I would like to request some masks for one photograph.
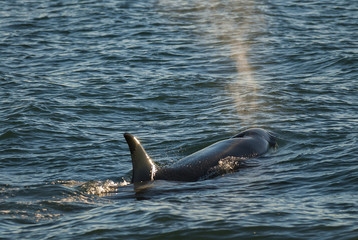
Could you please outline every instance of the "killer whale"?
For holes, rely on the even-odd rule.
[[[213,177],[222,174],[221,170],[225,170],[225,166],[233,170],[239,167],[240,160],[259,156],[267,152],[269,148],[276,145],[276,141],[273,135],[263,129],[257,128],[253,128],[242,132],[228,139],[217,142],[182,159],[172,165],[165,167],[158,167],[149,156],[136,137],[128,133],[123,134],[126,140],[131,154],[133,170],[132,171],[132,178],[131,182],[134,183],[158,180],[183,181],[196,181],[204,178]]]

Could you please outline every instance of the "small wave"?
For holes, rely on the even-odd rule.
[[[0,134],[0,140],[3,140],[12,138],[16,138],[18,135],[18,133],[16,131],[12,130],[6,130],[4,133]]]
[[[84,182],[72,180],[67,180],[63,181],[61,180],[50,183],[53,185],[60,185],[69,191],[61,195],[57,194],[53,199],[46,199],[40,202],[43,205],[61,212],[68,211],[77,211],[81,209],[90,209],[98,204],[107,202],[107,200],[100,197],[107,196],[117,191],[118,187],[124,186],[130,184],[124,179],[120,182],[115,182],[111,180],[99,181],[90,181]]]
[[[91,195],[105,196],[106,195],[110,193],[116,192],[119,186],[120,187],[125,186],[129,184],[124,178],[122,182],[115,182],[111,180],[101,181],[90,181],[85,183],[80,186],[81,191],[86,194]]]
[[[204,179],[208,179],[213,178],[217,176],[229,173],[233,173],[234,172],[243,164],[243,160],[244,160],[247,158],[235,157],[230,156],[220,160],[217,165],[211,168],[208,172],[203,178]]]
[[[93,180],[85,182],[78,181],[72,180],[61,181],[61,180],[53,182],[52,184],[59,184],[72,189],[75,190],[79,191],[81,195],[91,195],[104,196],[110,193],[117,192],[118,187],[122,187],[127,185],[131,183],[127,181],[123,178],[121,182],[116,182],[112,180],[99,181]]]
[[[35,223],[42,221],[48,221],[59,218],[61,215],[58,213],[51,213],[49,209],[44,208],[40,208],[36,210],[32,209],[26,209],[20,210],[16,209],[6,210],[0,210],[0,215],[7,216],[14,220],[15,218],[18,222]]]

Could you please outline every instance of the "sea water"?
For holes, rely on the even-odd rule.
[[[0,2],[0,239],[358,239],[358,233],[358,70],[358,1],[339,1],[207,0],[153,0],[123,1],[14,0]],[[277,138],[279,145],[264,156],[246,161],[246,166],[237,172],[202,181],[188,183],[160,181],[141,186],[130,185],[132,164],[128,147],[123,137],[124,131],[136,135],[154,161],[161,166],[170,164],[187,155],[251,127],[260,127],[272,132]]]

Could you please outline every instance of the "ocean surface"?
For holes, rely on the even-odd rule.
[[[344,0],[337,1],[319,0],[308,1],[280,0],[136,0],[73,0],[0,0],[0,239],[284,239],[358,239],[358,1]],[[252,127],[264,128],[277,136],[278,146],[263,156],[248,160],[242,169],[211,179],[195,182],[155,181],[139,188],[130,184],[132,167],[130,154],[122,133],[129,132],[137,137],[157,165],[168,165],[215,142]]]

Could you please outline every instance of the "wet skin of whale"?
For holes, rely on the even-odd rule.
[[[213,176],[222,174],[216,169],[220,169],[220,164],[231,162],[236,163],[243,159],[251,158],[259,156],[267,152],[269,148],[276,145],[275,138],[268,132],[259,128],[253,128],[242,132],[229,139],[223,140],[213,144],[180,160],[172,165],[160,168],[153,162],[135,136],[125,132],[124,136],[128,144],[131,154],[133,168],[132,183],[157,180],[186,181],[196,181],[204,178],[208,176]],[[240,164],[233,164],[234,167]]]

